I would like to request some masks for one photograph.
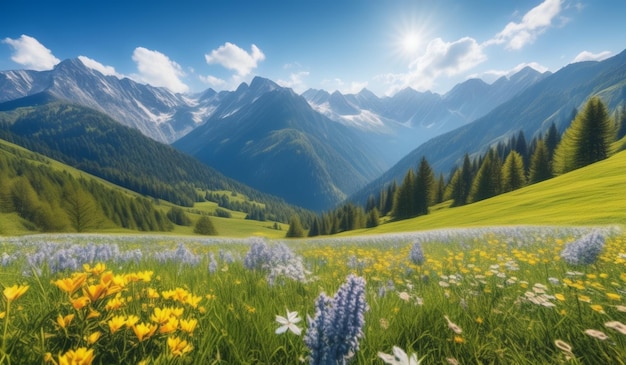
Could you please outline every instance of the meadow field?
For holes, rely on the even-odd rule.
[[[124,363],[161,364],[416,364],[420,359],[422,364],[626,364],[626,237],[618,227],[511,226],[507,227],[446,229],[370,236],[280,241],[256,237],[239,239],[137,235],[40,235],[0,238],[0,282],[3,293],[0,305],[0,364],[101,364]]]

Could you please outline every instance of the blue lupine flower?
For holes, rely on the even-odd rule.
[[[410,251],[410,258],[412,262],[418,265],[422,265],[425,261],[425,259],[423,251],[421,246],[421,242],[419,240],[415,241]]]
[[[316,302],[316,313],[314,319],[308,318],[308,329],[304,340],[310,352],[310,365],[328,365],[345,364],[351,359],[359,348],[359,341],[363,336],[363,328],[365,323],[364,314],[367,309],[365,298],[365,279],[351,274],[332,299],[321,293]]]
[[[596,261],[604,246],[605,240],[604,236],[598,230],[593,230],[592,232],[573,242],[567,244],[561,252],[560,255],[567,263],[574,265],[587,265],[592,264]]]

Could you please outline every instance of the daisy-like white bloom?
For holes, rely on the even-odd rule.
[[[417,354],[413,353],[410,357],[400,348],[396,346],[393,346],[393,355],[380,352],[378,352],[378,357],[382,359],[386,363],[392,365],[418,365],[421,363],[421,359],[417,360]]]
[[[453,332],[457,334],[461,334],[462,333],[462,329],[457,325],[451,321],[448,317],[449,316],[444,316],[448,324],[448,328],[452,330]]]
[[[295,324],[301,321],[301,318],[298,317],[298,311],[291,312],[287,309],[287,317],[276,315],[276,321],[281,325],[275,332],[276,334],[280,334],[284,333],[288,330],[298,336],[300,335],[302,330]]]
[[[605,325],[606,327],[611,328],[625,335],[626,335],[626,325],[618,321],[609,321],[611,322],[606,322]]]
[[[588,329],[584,331],[584,333],[592,337],[596,338],[600,340],[605,340],[609,338],[606,334],[600,331],[593,329]]]

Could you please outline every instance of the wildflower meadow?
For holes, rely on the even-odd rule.
[[[5,364],[401,364],[626,364],[626,235],[617,227],[495,227],[491,228],[453,229],[373,236],[277,241],[256,237],[246,239],[96,235],[41,235],[0,239],[0,332],[0,363]]]

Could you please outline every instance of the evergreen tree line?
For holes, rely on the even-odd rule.
[[[379,193],[378,198],[370,197],[367,204],[367,210],[377,206],[383,216],[389,214],[395,219],[403,219],[423,214],[428,214],[428,210],[420,210],[424,197],[430,196],[430,204],[452,199],[452,206],[459,206],[475,202],[518,189],[529,184],[537,183],[604,159],[610,155],[613,141],[626,137],[626,107],[622,106],[615,111],[615,117],[611,118],[606,106],[599,98],[595,97],[589,100],[581,112],[573,110],[571,123],[562,136],[553,122],[544,135],[534,139],[529,144],[522,131],[505,142],[501,142],[478,158],[472,159],[465,153],[461,167],[453,169],[446,185],[441,174],[435,183],[424,170],[418,179],[424,159],[417,174],[409,170],[400,186],[393,182]],[[415,196],[418,184],[422,190],[420,198]]]
[[[111,225],[142,231],[164,231],[171,230],[173,226],[166,216],[154,207],[151,201],[144,198],[133,198],[124,193],[108,188],[94,180],[75,178],[68,173],[55,170],[44,164],[30,162],[6,151],[7,147],[3,146],[3,150],[0,150],[0,210],[5,213],[16,213],[25,220],[28,229],[50,232],[66,231],[70,230],[80,232],[92,230]]]

